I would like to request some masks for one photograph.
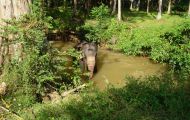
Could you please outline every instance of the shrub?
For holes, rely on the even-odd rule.
[[[161,35],[161,39],[166,41],[168,42],[170,46],[170,50],[168,52],[169,56],[168,60],[167,60],[169,64],[173,66],[174,69],[181,70],[183,69],[183,71],[189,72],[190,65],[189,63],[190,59],[189,49],[190,42],[189,44],[190,36],[190,25],[188,20],[184,22],[182,23],[184,24],[180,24],[172,30]]]
[[[55,90],[60,91],[58,90],[68,89],[73,86],[80,84],[80,76],[81,70],[75,60],[73,66],[70,67],[66,65],[66,58],[68,55],[77,57],[79,54],[73,50],[66,52],[61,56],[58,56],[59,52],[57,50],[50,48],[48,41],[46,39],[45,32],[53,26],[50,24],[51,18],[41,13],[38,6],[32,6],[32,12],[24,16],[17,20],[13,20],[5,21],[8,25],[2,28],[5,32],[1,33],[4,39],[7,39],[6,44],[4,41],[4,46],[15,44],[21,44],[23,48],[22,50],[23,56],[22,55],[23,60],[21,61],[16,57],[12,59],[3,66],[3,76],[0,81],[5,81],[9,86],[8,93],[6,97],[6,100],[13,104],[10,109],[19,111],[22,109],[30,106],[39,100],[38,96],[41,96],[50,91]],[[8,37],[10,34],[14,36],[14,40],[10,41]],[[26,99],[21,100],[21,96]]]
[[[189,35],[190,27],[189,21],[188,19],[184,19],[184,20],[180,22],[174,26],[160,26],[162,25],[156,26],[137,27],[130,29],[125,29],[124,31],[117,35],[118,37],[118,42],[116,45],[116,49],[122,50],[125,54],[132,55],[143,55],[148,56],[155,61],[169,63],[169,65],[171,65],[174,70],[182,70],[184,73],[185,71],[189,73],[189,45],[190,33]]]
[[[102,38],[102,36],[105,32],[106,29],[108,25],[109,19],[108,20],[109,16],[109,11],[108,7],[103,4],[98,7],[94,7],[91,11],[91,17],[95,19],[97,21],[93,23],[88,23],[84,25],[81,27],[83,31],[87,31],[86,36],[85,34],[86,41],[89,41],[98,42],[98,43],[102,41],[105,38]]]
[[[45,105],[41,106],[34,114],[36,115],[38,119],[52,119],[50,118],[58,119],[62,118],[69,119],[89,119],[93,120],[102,119],[110,120],[121,119],[144,119],[153,120],[151,119],[157,120],[166,119],[171,120],[176,119],[188,119],[189,115],[189,110],[190,106],[189,102],[189,94],[185,92],[183,87],[184,83],[180,81],[180,82],[173,80],[173,76],[169,73],[160,77],[156,77],[154,76],[146,78],[142,80],[141,78],[137,79],[130,77],[126,77],[127,83],[126,87],[120,88],[111,88],[106,91],[102,92],[97,91],[92,93],[93,94],[88,94],[84,93],[76,97],[78,98],[74,98],[69,102],[65,103],[64,101],[57,104]]]

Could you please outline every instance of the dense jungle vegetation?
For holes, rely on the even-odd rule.
[[[0,84],[0,119],[5,120],[61,120],[65,119],[72,120],[152,120],[190,120],[190,26],[190,0],[91,0],[19,0],[16,2],[13,0],[0,0]],[[136,78],[126,74],[126,83],[125,87],[117,88],[109,84],[106,90],[100,91],[95,88],[91,80],[85,81],[86,87],[80,90],[76,90],[67,96],[59,96],[62,94],[84,84],[83,76],[88,77],[89,73],[83,73],[80,68],[79,61],[81,52],[73,48],[64,51],[60,51],[49,44],[49,41],[60,40],[75,42],[83,41],[94,42],[99,46],[113,51],[120,52],[126,55],[141,56],[147,57],[155,63],[164,63],[168,65],[168,70],[160,76],[148,76],[144,78]],[[54,97],[58,97],[56,102],[49,101],[43,102],[52,92],[56,93]],[[71,64],[68,58],[72,59]],[[75,39],[71,39],[73,35]]]

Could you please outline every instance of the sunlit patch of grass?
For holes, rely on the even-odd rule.
[[[143,26],[141,25],[146,26],[151,26],[163,24],[167,25],[165,26],[170,25],[181,22],[185,17],[182,17],[178,15],[174,15],[162,14],[162,19],[158,21],[157,19],[156,21],[156,17],[157,13],[156,12],[152,12],[149,14],[145,13],[147,12],[139,11],[138,12],[136,11],[131,12],[127,11],[123,11],[123,21],[127,22],[129,24],[133,24]]]
[[[155,17],[155,13],[152,13],[147,15],[147,13],[142,11],[137,12],[135,11],[131,12],[127,11],[123,11],[122,18],[123,16],[123,21],[125,21],[129,23],[137,23],[142,22],[146,20],[153,20]]]

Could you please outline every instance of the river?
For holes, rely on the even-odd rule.
[[[128,56],[121,53],[115,52],[101,48],[99,48],[97,58],[97,73],[95,73],[93,78],[92,80],[97,88],[101,90],[104,90],[107,86],[108,85],[112,85],[115,87],[120,87],[125,86],[126,81],[125,80],[125,76],[127,75],[132,76],[137,78],[140,77],[144,77],[152,75],[161,75],[166,69],[166,65],[164,64],[155,63],[150,60],[146,57],[132,56]],[[63,51],[69,48],[71,48],[75,46],[76,44],[71,42],[53,41],[51,43],[54,48],[58,48],[61,51]]]

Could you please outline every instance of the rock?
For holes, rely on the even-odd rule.
[[[43,98],[42,96],[42,103],[46,103],[50,102],[50,98],[48,96],[44,96]]]
[[[0,85],[0,95],[2,96],[6,94],[7,86],[5,82],[2,82]]]
[[[50,98],[51,102],[54,103],[58,102],[62,99],[58,92],[54,91],[54,92],[47,94]]]
[[[114,36],[109,40],[109,44],[113,45],[116,44],[117,40],[117,37]]]

